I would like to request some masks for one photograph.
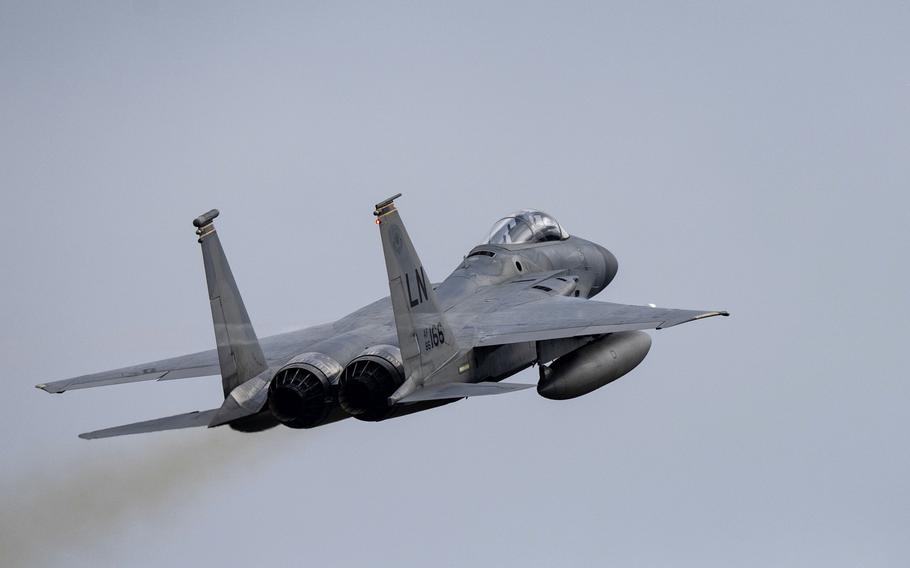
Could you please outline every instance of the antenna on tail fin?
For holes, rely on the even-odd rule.
[[[219,214],[218,209],[213,209],[193,220],[202,251],[224,393],[226,398],[237,386],[267,370],[266,360],[250,320],[213,222]]]

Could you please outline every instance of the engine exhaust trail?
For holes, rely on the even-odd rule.
[[[148,522],[177,507],[183,509],[182,500],[200,499],[200,493],[216,490],[221,474],[232,463],[243,461],[246,474],[267,455],[278,439],[273,434],[245,435],[225,429],[196,432],[194,436],[164,436],[150,449],[149,444],[131,445],[134,439],[122,444],[91,443],[78,457],[51,462],[37,470],[0,477],[2,502],[0,509],[0,566],[58,565],[71,551],[95,548],[101,553],[106,540],[119,534],[118,527],[125,523]]]

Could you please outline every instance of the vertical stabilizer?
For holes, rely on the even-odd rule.
[[[399,194],[376,205],[374,213],[380,232],[389,282],[391,300],[400,348],[408,382],[392,398],[399,398],[421,386],[424,380],[454,357],[458,351],[454,335],[443,314],[434,290],[394,204]]]
[[[193,221],[202,251],[223,386],[225,398],[236,387],[266,370],[266,360],[248,315],[213,223],[219,212],[214,208]]]

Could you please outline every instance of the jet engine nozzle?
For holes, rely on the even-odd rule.
[[[335,360],[323,354],[312,352],[296,356],[275,374],[268,388],[268,403],[270,411],[282,424],[294,428],[311,428],[329,422],[333,410],[337,410],[336,382],[343,369]]]
[[[610,334],[585,345],[557,359],[549,367],[541,365],[540,370],[540,379],[537,389],[541,396],[555,400],[561,400],[573,398],[586,394],[621,377],[636,367],[646,357],[651,345],[650,335],[640,331],[624,331]]]
[[[379,345],[367,349],[346,366],[339,380],[338,387],[338,398],[340,406],[350,415],[363,421],[380,421],[390,416],[392,408],[387,400],[405,381],[400,351],[397,347],[389,345]]]

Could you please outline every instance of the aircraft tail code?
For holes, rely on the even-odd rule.
[[[406,372],[409,377],[425,378],[451,358],[458,350],[453,333],[441,309],[434,290],[424,268],[394,204],[397,195],[377,204],[374,213],[379,226],[389,283],[390,294],[398,339]]]

